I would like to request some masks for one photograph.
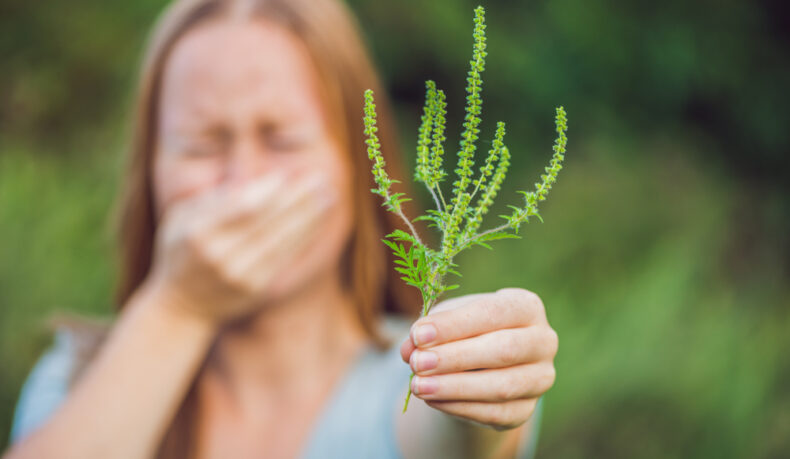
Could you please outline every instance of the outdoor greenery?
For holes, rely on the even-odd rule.
[[[560,339],[556,385],[546,394],[538,458],[630,457],[782,458],[790,451],[790,198],[790,152],[788,98],[790,29],[782,2],[562,0],[525,2],[485,1],[488,46],[486,85],[486,116],[480,132],[496,133],[495,119],[508,120],[509,177],[498,194],[509,197],[533,182],[552,140],[549,113],[560,103],[573,115],[571,155],[541,212],[545,224],[523,226],[520,241],[500,241],[496,251],[471,250],[456,258],[464,281],[454,295],[518,286],[538,292]],[[0,6],[0,286],[0,449],[5,446],[14,404],[25,376],[52,338],[45,324],[56,310],[109,315],[114,267],[107,224],[121,169],[120,155],[127,137],[128,111],[144,41],[164,1],[109,2],[74,0],[70,2],[11,2]],[[367,37],[398,114],[407,165],[418,164],[412,127],[420,124],[425,79],[432,78],[450,101],[463,99],[470,13],[476,4],[457,0],[381,2],[349,0]],[[459,139],[463,108],[449,103],[446,110],[446,138]],[[429,191],[420,190],[409,205],[433,203]],[[499,216],[508,210],[494,202],[489,213]],[[446,152],[446,162],[455,161],[454,152]]]

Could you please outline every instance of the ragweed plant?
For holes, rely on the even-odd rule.
[[[489,242],[500,239],[516,238],[520,226],[532,217],[542,220],[538,211],[538,204],[545,200],[561,169],[566,149],[567,118],[563,106],[556,109],[555,123],[557,136],[551,160],[532,191],[519,191],[524,200],[520,206],[510,205],[511,213],[499,216],[506,221],[498,226],[482,231],[480,227],[504,181],[510,162],[511,155],[504,141],[506,131],[504,122],[498,122],[491,146],[477,178],[473,179],[481,110],[482,73],[485,67],[486,47],[484,8],[480,6],[475,9],[473,54],[467,78],[465,116],[452,189],[449,201],[445,198],[441,186],[447,176],[443,168],[446,115],[446,96],[433,81],[426,81],[426,98],[418,134],[416,167],[414,179],[427,187],[436,206],[412,221],[424,220],[441,232],[441,246],[437,249],[429,248],[419,236],[412,222],[403,212],[402,204],[409,200],[403,193],[392,193],[391,187],[397,180],[390,178],[386,171],[376,131],[376,109],[372,90],[365,91],[364,122],[368,155],[372,163],[372,171],[377,188],[370,190],[383,198],[383,205],[402,219],[408,231],[396,230],[382,239],[395,255],[396,271],[403,275],[401,279],[421,292],[423,304],[421,316],[425,316],[443,293],[456,288],[458,284],[445,284],[446,274],[461,275],[455,269],[454,257],[467,248],[477,245],[491,249]],[[403,407],[406,412],[411,393],[410,388]]]

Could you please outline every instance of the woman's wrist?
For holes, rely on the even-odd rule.
[[[196,336],[206,336],[210,339],[216,335],[220,325],[216,319],[205,314],[199,314],[199,309],[192,304],[189,299],[175,289],[157,281],[147,280],[131,298],[129,307],[155,310],[157,314],[161,315],[163,320],[170,325],[191,330]]]

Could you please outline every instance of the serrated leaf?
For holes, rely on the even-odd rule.
[[[397,252],[397,245],[393,242],[386,239],[382,239],[382,242],[393,250]]]
[[[478,241],[491,241],[503,239],[520,239],[521,237],[517,235],[511,233],[503,232],[493,232],[495,233],[490,233],[479,237]]]
[[[399,241],[405,241],[413,243],[416,243],[414,236],[400,229],[396,229],[391,233],[386,236],[387,237],[392,238]]]

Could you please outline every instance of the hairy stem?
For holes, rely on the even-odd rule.
[[[443,211],[442,205],[441,204],[434,189],[429,187],[430,188],[428,188],[431,194],[435,204],[438,211]]]
[[[424,245],[411,221],[406,217],[402,210],[398,209],[395,212],[407,225],[412,235],[415,239],[420,245]]]

